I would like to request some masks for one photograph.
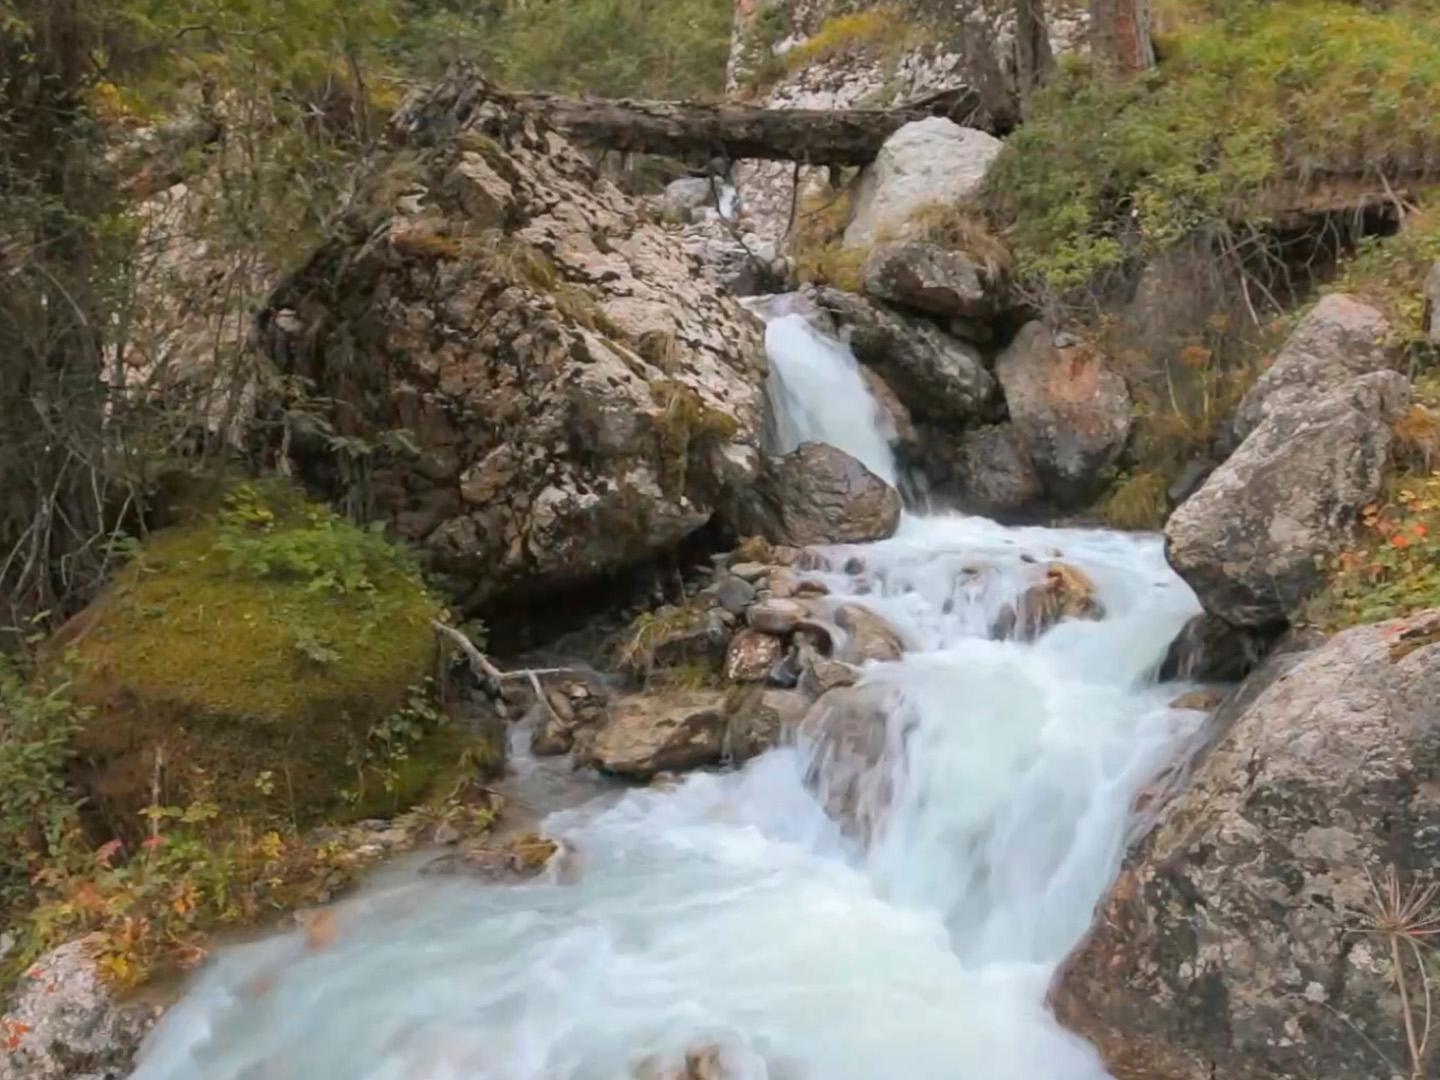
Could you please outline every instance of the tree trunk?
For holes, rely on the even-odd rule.
[[[1048,35],[1048,29],[1043,0],[1015,0],[1016,20],[1016,70],[1021,116],[1028,115],[1030,99],[1034,91],[1044,84],[1054,67],[1054,59]]]
[[[1156,61],[1151,36],[1149,0],[1091,0],[1090,10],[1092,47],[1098,60],[1124,78],[1154,67]]]

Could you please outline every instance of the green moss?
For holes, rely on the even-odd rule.
[[[1212,0],[1188,5],[1186,16],[1164,40],[1159,69],[1129,82],[1116,81],[1079,63],[1065,63],[1052,84],[1034,98],[1030,118],[1009,140],[988,182],[988,202],[1008,227],[1021,271],[1049,291],[1063,294],[1140,254],[1161,249],[1195,231],[1266,222],[1264,191],[1277,183],[1301,185],[1319,172],[1358,176],[1414,166],[1417,148],[1433,147],[1440,138],[1440,9],[1417,0],[1372,10],[1336,0]]]
[[[832,16],[824,21],[811,36],[784,55],[786,66],[793,70],[846,54],[859,53],[888,58],[897,55],[913,37],[915,33],[902,19],[897,11],[887,5]]]
[[[78,739],[84,782],[98,808],[123,832],[136,809],[153,802],[177,805],[202,795],[240,812],[309,820],[344,804],[340,792],[353,789],[372,727],[409,705],[411,689],[433,672],[435,648],[430,622],[441,610],[405,554],[374,533],[359,530],[281,486],[246,490],[243,521],[231,510],[153,536],[131,566],[65,633],[76,663],[74,695],[95,711]],[[272,793],[262,792],[255,778],[267,770],[277,779]],[[408,794],[422,783],[407,763],[404,789]]]

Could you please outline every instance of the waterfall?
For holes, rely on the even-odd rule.
[[[842,449],[893,486],[898,474],[890,443],[894,433],[865,382],[859,366],[848,347],[814,327],[804,313],[791,310],[782,302],[771,301],[772,316],[766,323],[766,348],[770,363],[768,390],[776,431],[776,451],[787,453],[806,441],[825,442]]]
[[[867,666],[863,680],[889,701],[884,817],[865,844],[826,815],[806,779],[811,765],[805,745],[777,748],[733,772],[693,774],[671,790],[644,789],[552,813],[544,827],[576,853],[579,872],[511,887],[423,878],[369,892],[339,908],[333,945],[310,951],[299,934],[282,934],[228,951],[208,967],[147,1042],[135,1080],[250,1080],[254,1078],[589,1080],[676,1077],[687,1048],[713,1047],[730,1078],[769,1080],[1103,1080],[1105,1072],[1090,1046],[1060,1028],[1043,1005],[1047,985],[1116,870],[1135,795],[1193,735],[1198,716],[1166,705],[1184,688],[1152,680],[1168,644],[1199,605],[1165,562],[1159,538],[1100,531],[1004,527],[977,517],[908,515],[891,541],[828,551],[830,599],[864,604],[890,621],[910,645],[901,661]],[[882,475],[895,475],[869,393],[850,353],[794,315],[776,314],[767,334],[782,438],[833,440]],[[1104,618],[1064,621],[1033,642],[990,640],[994,620],[1059,557],[1094,581]]]

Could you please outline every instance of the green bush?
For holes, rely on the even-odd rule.
[[[1064,63],[1051,84],[1033,99],[1031,118],[1010,138],[989,180],[988,204],[1007,226],[1021,272],[1048,292],[1062,294],[1081,288],[1136,256],[1159,250],[1196,231],[1266,222],[1262,191],[1278,182],[1305,181],[1326,171],[1358,176],[1411,167],[1440,143],[1440,9],[1418,0],[1373,10],[1337,0],[1210,0],[1199,20],[1163,38],[1159,68],[1127,83],[1112,79],[1080,63]]]
[[[436,73],[453,60],[482,58],[496,78],[514,87],[600,95],[664,98],[715,98],[723,95],[733,16],[732,0],[536,0],[532,3],[484,6],[432,0],[415,4],[397,44],[403,63]]]
[[[65,771],[73,751],[72,740],[83,718],[59,689],[47,691],[28,688],[18,671],[0,655],[0,914],[28,893],[30,876],[47,854],[58,847],[75,822],[76,798],[65,781]]]

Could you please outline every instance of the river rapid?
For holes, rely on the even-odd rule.
[[[1188,686],[1155,681],[1168,645],[1199,605],[1166,563],[1159,538],[1094,530],[1003,527],[982,518],[909,513],[892,540],[832,551],[825,584],[886,616],[912,647],[899,662],[870,665],[863,677],[890,690],[888,808],[868,844],[846,836],[816,800],[808,745],[779,747],[735,771],[693,774],[676,786],[596,799],[551,813],[543,828],[573,851],[568,869],[521,885],[489,886],[465,880],[400,877],[339,906],[333,945],[312,951],[298,931],[233,948],[213,960],[147,1041],[134,1080],[614,1080],[667,1077],[693,1048],[710,1047],[734,1080],[1101,1080],[1107,1075],[1090,1046],[1060,1028],[1043,1004],[1053,971],[1087,928],[1096,902],[1117,869],[1135,796],[1194,736],[1202,716],[1166,705]],[[885,430],[849,350],[811,328],[804,315],[771,306],[767,333],[777,440],[784,449],[811,438],[839,444],[888,480],[897,478]],[[1064,622],[1032,643],[989,640],[993,620],[1059,556],[1095,581],[1105,618]]]

